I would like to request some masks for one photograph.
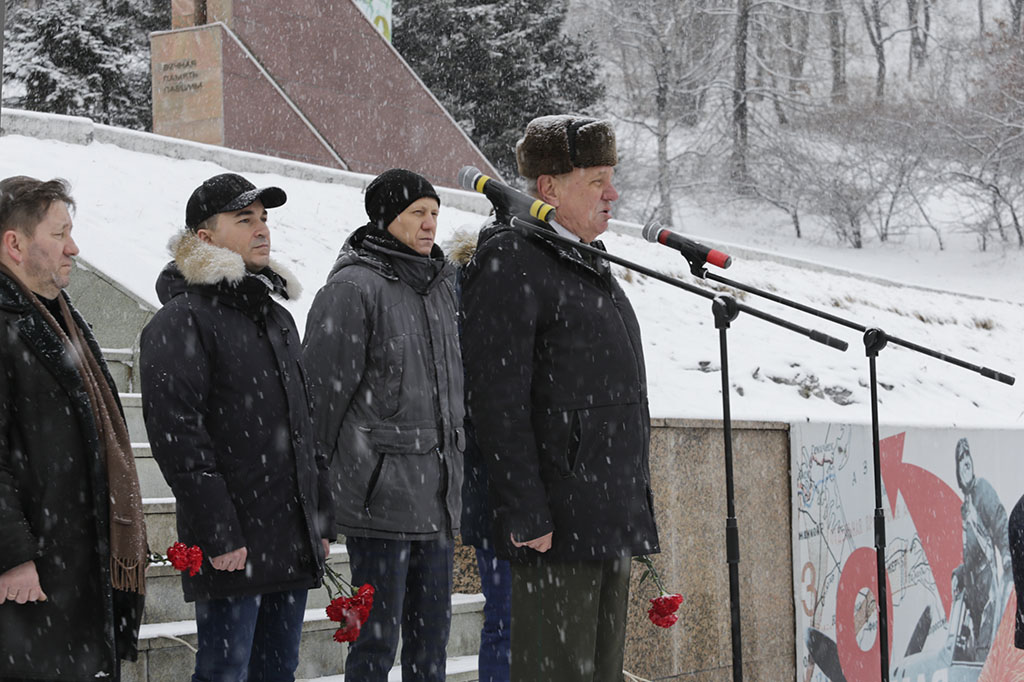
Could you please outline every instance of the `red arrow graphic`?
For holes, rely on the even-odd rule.
[[[891,510],[895,510],[898,493],[902,495],[930,566],[945,613],[949,617],[952,600],[951,576],[953,571],[962,561],[962,525],[960,512],[961,498],[943,480],[921,467],[902,463],[905,432],[880,440],[880,462],[882,477]]]

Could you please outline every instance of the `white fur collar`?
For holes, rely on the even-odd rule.
[[[182,275],[188,284],[201,284],[210,285],[225,281],[231,284],[238,284],[247,272],[241,255],[231,250],[203,242],[190,230],[184,229],[172,236],[168,243],[168,249]],[[284,279],[289,300],[296,300],[301,294],[302,288],[293,273],[279,263],[271,259],[270,268]]]

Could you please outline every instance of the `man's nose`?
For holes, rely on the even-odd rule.
[[[64,251],[66,255],[70,256],[74,256],[78,254],[80,250],[73,238],[69,236],[68,241],[65,247]]]
[[[614,201],[619,198],[619,194],[614,185],[610,184],[602,195],[602,199],[606,201]]]

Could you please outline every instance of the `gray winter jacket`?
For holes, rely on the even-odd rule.
[[[436,246],[430,257],[410,255],[381,243],[387,241],[361,227],[348,239],[324,287],[318,292],[309,313],[304,340],[304,356],[314,403],[314,419],[321,448],[330,458],[337,530],[345,536],[429,540],[459,533],[464,439],[463,377],[458,333],[454,270]]]

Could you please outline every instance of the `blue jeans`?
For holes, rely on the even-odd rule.
[[[347,537],[346,542],[349,554],[353,586],[369,583],[375,587],[374,603],[369,618],[357,640],[350,645],[345,665],[345,680],[353,682],[385,682],[395,659],[400,631],[402,640],[402,682],[444,682],[446,675],[446,649],[450,630],[453,559],[453,543],[445,538],[429,541],[410,541]]]
[[[482,589],[485,598],[484,615],[484,623],[482,628],[478,662],[479,682],[509,682],[510,676],[511,573],[509,562],[496,557],[492,546],[485,549],[477,547],[476,554]]]
[[[196,601],[196,612],[198,645],[192,682],[293,682],[297,665],[307,593],[306,589],[286,592],[278,592],[259,595]]]

